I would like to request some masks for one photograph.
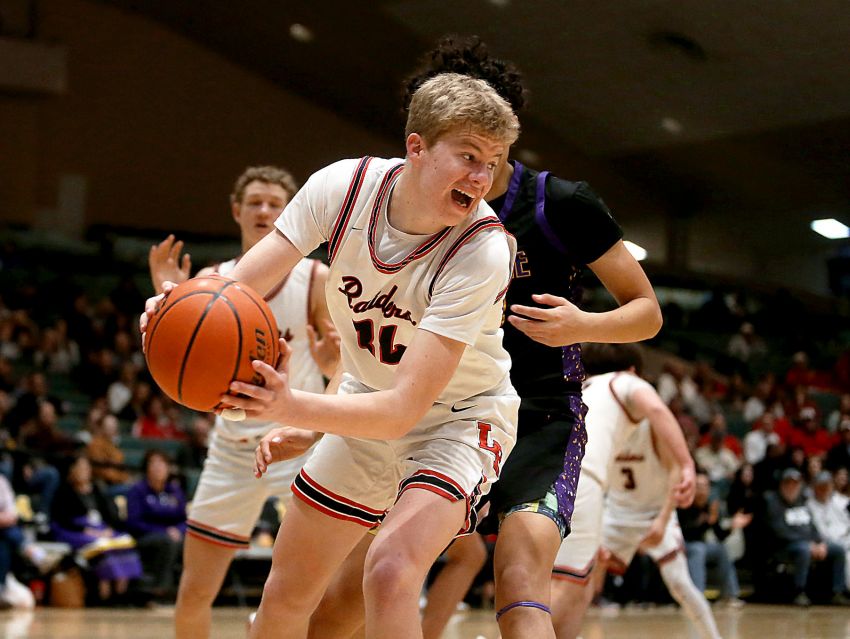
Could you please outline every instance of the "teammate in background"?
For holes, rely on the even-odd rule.
[[[559,550],[552,575],[553,620],[558,639],[573,639],[578,635],[584,615],[594,595],[591,579],[603,534],[603,504],[606,491],[622,479],[611,468],[618,452],[642,423],[647,422],[654,441],[665,456],[669,471],[665,468],[660,479],[652,485],[654,498],[660,503],[653,517],[664,508],[673,508],[677,505],[689,505],[694,498],[695,480],[694,464],[678,423],[652,386],[639,377],[642,366],[641,352],[635,344],[587,344],[583,351],[585,369],[589,376],[583,386],[583,398],[588,407],[587,427],[591,434],[582,463],[572,531]],[[659,542],[658,521],[653,527],[651,516],[641,531],[647,534],[646,544]],[[669,495],[672,504],[663,506]],[[664,519],[665,524],[669,516],[669,510]]]
[[[289,497],[291,483],[303,464],[316,437],[313,432],[290,428],[286,434],[293,447],[294,458],[277,465],[259,481],[252,479],[257,441],[273,426],[265,421],[232,422],[218,416],[209,449],[190,510],[175,616],[176,639],[202,638],[210,637],[211,609],[236,550],[248,547],[251,533],[266,501],[270,496]],[[324,376],[331,377],[339,360],[339,339],[330,320],[324,289],[328,268],[317,260],[305,259],[297,264],[287,278],[279,281],[265,297],[292,352],[290,359],[290,383],[294,388],[322,393]],[[239,224],[243,254],[273,230],[274,221],[298,190],[293,177],[285,170],[270,166],[247,168],[237,179],[230,197],[233,218]],[[164,281],[179,283],[189,278],[191,263],[188,253],[181,256],[183,243],[170,236],[150,249],[149,260],[152,280],[157,293],[162,293]],[[228,275],[239,261],[239,256],[225,263],[202,269],[197,275],[215,273]]]
[[[520,130],[510,106],[482,81],[447,73],[422,85],[412,100],[407,126],[405,161],[366,158],[339,162],[314,174],[276,222],[277,229],[245,255],[231,276],[263,293],[322,241],[329,241],[330,271],[327,289],[330,312],[340,334],[344,375],[337,396],[291,391],[284,363],[281,373],[256,361],[253,368],[266,379],[264,388],[234,381],[222,401],[255,416],[327,432],[293,484],[296,499],[283,518],[276,541],[273,564],[250,636],[304,637],[312,613],[337,567],[373,525],[383,520],[369,551],[365,568],[366,635],[373,637],[420,637],[418,594],[427,569],[455,535],[475,528],[475,502],[496,478],[514,443],[518,400],[509,380],[510,359],[501,344],[502,303],[514,258],[514,244],[483,199],[492,184],[493,173]],[[257,474],[263,474],[276,456],[265,437],[257,456]],[[149,299],[141,329],[159,300]]]
[[[661,576],[670,593],[695,625],[701,639],[721,639],[710,607],[703,594],[695,585],[689,573],[682,534],[676,513],[678,501],[671,486],[677,481],[679,471],[649,422],[645,419],[635,429],[615,457],[603,520],[602,546],[608,561],[599,568],[617,574],[624,573],[639,548],[658,564]]]
[[[549,607],[552,568],[561,540],[568,534],[586,436],[580,386],[584,376],[579,342],[631,342],[655,336],[661,325],[660,309],[646,274],[621,242],[621,231],[605,205],[585,182],[570,182],[501,158],[486,199],[519,243],[513,279],[507,295],[508,323],[505,328],[505,346],[512,355],[511,379],[521,398],[517,444],[490,496],[490,514],[501,521],[495,555],[496,605],[500,631],[505,639],[519,637],[550,638],[555,637]],[[520,73],[511,64],[491,57],[479,39],[459,40],[448,38],[424,57],[423,68],[408,81],[408,97],[427,79],[443,72],[454,72],[486,80],[518,112],[526,102]],[[358,581],[354,573],[338,575],[313,622],[314,637],[347,637],[357,625],[358,607],[352,603]],[[579,309],[579,276],[587,265],[619,303],[618,310],[591,314]],[[441,597],[442,618],[458,603]],[[469,576],[462,571],[452,577],[452,589]],[[345,568],[355,571],[359,561],[352,556]],[[355,552],[367,553],[368,539]],[[469,552],[476,552],[475,545],[468,543]],[[431,590],[445,587],[438,582]]]

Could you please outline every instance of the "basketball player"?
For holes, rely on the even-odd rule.
[[[526,168],[504,156],[499,163],[487,200],[519,244],[513,280],[507,298],[509,326],[505,326],[505,345],[512,357],[511,380],[522,398],[517,444],[490,496],[492,515],[501,521],[495,555],[497,620],[503,637],[555,637],[549,607],[551,571],[561,540],[568,533],[586,438],[581,388],[584,376],[579,341],[627,342],[649,338],[659,330],[661,321],[659,305],[645,273],[621,242],[621,231],[605,205],[585,182],[571,182]],[[512,64],[492,58],[481,41],[447,39],[425,57],[423,69],[409,80],[408,95],[431,76],[448,71],[483,79],[518,111],[526,102],[520,74]],[[356,626],[357,606],[351,605],[356,575],[340,575],[333,583],[333,592],[344,593],[345,599],[325,599],[319,612],[335,617],[332,624],[318,615],[313,624],[323,629],[315,637],[345,637]],[[588,265],[620,305],[614,312],[590,313],[580,310],[578,278]],[[368,540],[357,548],[362,555],[367,552]],[[354,558],[345,565],[353,570],[359,563]],[[333,634],[340,627],[346,633]]]
[[[665,469],[651,486],[647,481],[647,491],[657,489],[652,497],[661,503],[653,516],[658,515],[670,493],[670,508],[689,505],[693,499],[695,484],[694,464],[677,421],[652,387],[638,376],[642,366],[641,354],[637,346],[629,344],[589,344],[584,348],[583,357],[588,378],[583,387],[583,398],[588,407],[587,427],[590,435],[582,465],[571,535],[564,540],[559,550],[552,575],[553,620],[558,639],[574,638],[578,635],[585,612],[593,596],[591,576],[602,539],[603,500],[610,481],[615,482],[622,478],[609,470],[617,452],[643,421],[647,421],[654,440],[670,459],[670,471]],[[651,534],[647,544],[659,542],[658,529],[650,531],[651,517],[641,532]],[[629,479],[630,467],[622,467],[625,485],[632,485]],[[674,478],[668,491],[668,476]],[[664,518],[665,525],[669,517],[669,509]]]
[[[290,429],[287,436],[297,455],[278,465],[259,481],[251,479],[256,441],[272,427],[265,421],[233,422],[218,416],[209,449],[190,510],[175,617],[177,639],[210,637],[211,606],[219,591],[236,550],[248,547],[251,533],[269,496],[289,497],[291,483],[303,464],[317,435],[310,431]],[[316,260],[303,259],[265,297],[292,352],[290,363],[290,382],[293,387],[312,392],[323,392],[324,376],[331,377],[339,359],[338,337],[331,324],[324,291],[328,268]],[[248,251],[272,230],[274,221],[298,190],[292,175],[279,167],[261,166],[247,168],[237,179],[230,197],[233,218],[240,227],[243,253]],[[191,267],[189,254],[180,256],[184,244],[170,237],[150,249],[149,262],[154,287],[159,294],[165,281],[178,283],[188,279]],[[239,261],[239,257],[201,270],[198,275],[217,273],[227,276]]]
[[[661,326],[660,309],[646,275],[621,241],[622,232],[605,205],[586,183],[569,181],[524,167],[520,162],[502,160],[487,200],[519,243],[514,278],[507,296],[509,326],[505,330],[505,345],[513,359],[511,378],[521,398],[517,444],[490,496],[491,514],[500,521],[495,561],[497,619],[503,637],[555,637],[549,611],[550,576],[557,550],[570,528],[574,499],[586,440],[581,385],[584,375],[579,342],[628,342],[652,337]],[[518,111],[526,101],[520,73],[511,64],[492,58],[479,40],[455,41],[448,39],[426,57],[425,68],[408,82],[411,90],[432,74],[449,70],[484,79]],[[588,266],[618,302],[618,310],[593,314],[580,310],[578,278]]]
[[[608,557],[607,568],[609,572],[623,574],[639,547],[657,562],[662,578],[671,594],[695,625],[702,639],[719,639],[720,635],[708,603],[703,594],[695,585],[689,573],[682,534],[676,514],[677,499],[670,487],[677,479],[678,471],[665,446],[648,420],[643,420],[633,431],[614,457],[603,520],[602,544]]]
[[[426,572],[455,535],[475,528],[475,502],[496,478],[514,443],[518,400],[508,376],[510,361],[501,344],[502,305],[514,258],[513,242],[482,198],[490,188],[496,167],[518,135],[519,126],[510,106],[483,81],[446,73],[422,85],[412,100],[406,131],[406,156],[403,161],[372,158],[339,162],[313,175],[276,222],[277,229],[244,256],[231,276],[265,292],[321,241],[329,241],[330,271],[327,288],[330,313],[340,334],[344,373],[337,396],[292,391],[286,373],[254,362],[255,370],[265,378],[265,387],[235,382],[221,400],[254,416],[326,432],[292,486],[297,499],[285,514],[276,540],[273,564],[250,636],[304,637],[311,614],[337,567],[370,529],[383,518],[366,560],[364,583],[367,637],[421,637],[417,597]],[[257,460],[257,474],[263,474],[274,459],[267,446]],[[150,314],[159,300],[151,299],[146,306]]]

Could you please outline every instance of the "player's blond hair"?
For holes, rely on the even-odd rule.
[[[241,203],[246,189],[247,185],[254,181],[264,182],[263,183],[281,186],[291,200],[299,188],[294,177],[287,170],[274,166],[253,166],[247,168],[237,179],[234,185],[230,198],[232,203]]]
[[[423,83],[415,92],[410,103],[405,134],[417,133],[430,143],[434,143],[443,135],[450,131],[467,130],[487,138],[509,145],[513,144],[518,137],[520,128],[518,120],[507,101],[500,97],[492,87],[484,81],[464,75],[453,73],[446,73],[435,76]]]

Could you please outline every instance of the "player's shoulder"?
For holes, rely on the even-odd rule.
[[[586,181],[580,180],[573,181],[550,174],[547,180],[545,192],[547,203],[555,203],[578,209],[598,210],[610,215],[610,210],[602,199]]]
[[[359,158],[351,158],[339,160],[326,166],[312,175],[311,181],[319,182],[326,188],[332,191],[347,191],[353,183],[369,188],[383,178],[388,171],[404,163],[404,160],[397,158],[390,159],[367,156]]]

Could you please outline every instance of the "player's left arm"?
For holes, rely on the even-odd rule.
[[[686,507],[692,503],[695,490],[695,466],[680,426],[675,417],[654,389],[647,385],[636,389],[630,394],[629,401],[630,407],[637,417],[648,418],[659,453],[663,461],[668,452],[673,464],[681,469],[679,483],[674,487],[674,496],[679,506]]]
[[[340,337],[331,319],[326,297],[325,288],[329,271],[328,267],[320,262],[316,262],[311,282],[310,297],[310,304],[307,330],[311,355],[325,377],[331,378],[336,370],[340,360]]]
[[[550,308],[531,307],[522,305],[512,305],[511,311],[531,319],[524,319],[515,315],[508,316],[508,322],[536,341],[551,346],[562,346],[579,342],[623,343],[643,340],[653,337],[660,330],[662,323],[661,311],[652,286],[641,266],[628,251],[622,241],[619,240],[600,257],[588,265],[619,305],[617,309],[604,312],[588,312],[582,310],[564,298],[548,294],[533,295],[533,301]]]

